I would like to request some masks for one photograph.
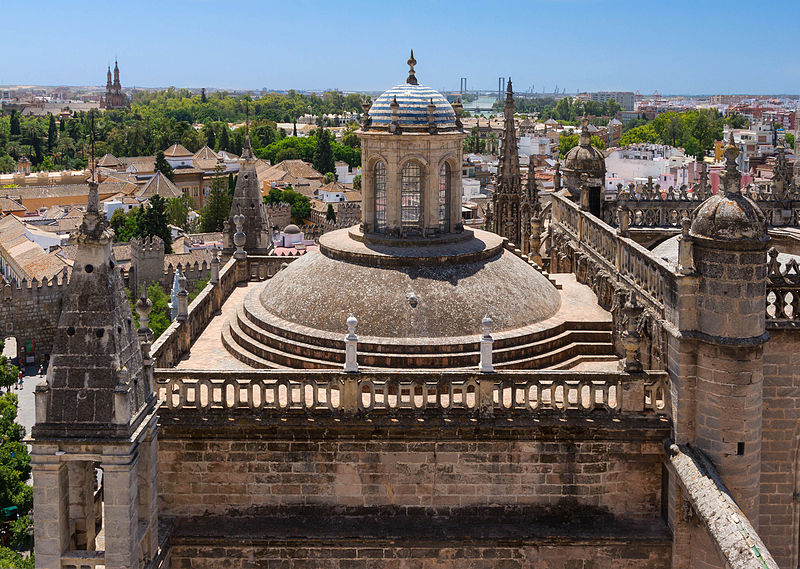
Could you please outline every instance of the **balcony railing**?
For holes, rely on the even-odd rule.
[[[667,376],[665,372],[621,373],[553,371],[505,371],[494,373],[458,371],[397,371],[350,373],[338,370],[301,370],[207,371],[158,369],[155,373],[156,394],[165,404],[165,412],[186,412],[206,416],[236,412],[281,414],[424,414],[509,415],[520,416],[546,414],[565,415],[601,414],[614,416],[629,413],[666,415],[669,410]]]

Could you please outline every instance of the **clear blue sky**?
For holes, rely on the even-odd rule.
[[[434,88],[457,90],[460,77],[467,76],[469,88],[495,88],[499,75],[511,75],[517,88],[584,90],[635,90],[668,93],[800,93],[800,52],[794,33],[800,10],[798,0],[773,0],[753,3],[741,0],[661,0],[657,2],[618,0],[389,1],[305,0],[255,1],[208,0],[56,1],[4,0],[2,12],[6,22],[0,84],[104,85],[106,65],[119,57],[123,85],[235,88],[381,90],[404,81],[409,47],[415,49],[419,81]]]

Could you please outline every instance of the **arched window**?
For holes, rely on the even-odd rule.
[[[439,229],[441,233],[447,233],[450,229],[450,206],[449,206],[451,191],[451,169],[448,163],[445,162],[440,168],[439,173]]]
[[[386,167],[384,163],[380,161],[374,166],[374,195],[375,199],[374,216],[374,220],[375,232],[382,233],[386,230]]]
[[[417,233],[422,231],[422,205],[423,171],[421,166],[415,162],[410,162],[403,167],[401,175],[401,213],[402,227],[409,233]]]

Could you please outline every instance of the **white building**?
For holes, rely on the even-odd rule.
[[[480,180],[473,178],[462,178],[462,202],[468,201],[471,199],[482,195],[480,190],[481,186]]]
[[[606,158],[606,189],[612,192],[616,191],[617,184],[644,183],[648,182],[648,177],[652,177],[654,184],[658,184],[665,189],[670,186],[678,187],[684,184],[689,185],[695,180],[696,168],[696,162],[694,158],[686,156],[682,150],[667,145],[647,144],[637,144],[612,150]]]

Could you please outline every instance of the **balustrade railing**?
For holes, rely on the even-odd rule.
[[[213,317],[219,310],[239,282],[264,280],[273,276],[286,264],[294,260],[296,256],[249,255],[240,261],[231,257],[219,271],[219,279],[217,283],[209,282],[188,307],[188,315],[184,321],[175,320],[152,345],[151,354],[157,367],[170,367],[175,364],[202,332]]]
[[[506,371],[485,374],[460,371],[399,371],[348,373],[338,370],[264,370],[236,372],[156,369],[155,374],[156,393],[165,405],[165,412],[190,412],[208,415],[235,411],[261,413],[397,413],[457,413],[470,415],[600,414],[617,415],[626,413],[668,414],[668,378],[664,372],[622,373],[551,371]]]
[[[788,324],[793,326],[800,323],[800,264],[794,259],[782,264],[778,259],[778,252],[775,248],[771,248],[768,254],[766,312],[767,323],[776,324]]]
[[[581,211],[577,205],[565,197],[554,194],[552,198],[552,225],[567,234],[574,245],[581,251],[590,255],[610,272],[616,275],[637,291],[641,299],[646,300],[656,308],[663,310],[669,283],[677,277],[672,269],[663,261],[654,257],[648,250],[631,239],[620,235],[616,229],[586,212]]]
[[[690,217],[695,208],[713,192],[706,183],[662,189],[659,185],[649,182],[645,184],[631,184],[625,188],[621,183],[613,200],[604,202],[602,217],[604,221],[610,225],[617,225],[618,209],[627,211],[630,228],[680,228],[681,220],[685,217]],[[793,183],[787,184],[778,181],[749,184],[741,189],[742,193],[756,202],[765,215],[770,226],[800,226],[800,191]]]

